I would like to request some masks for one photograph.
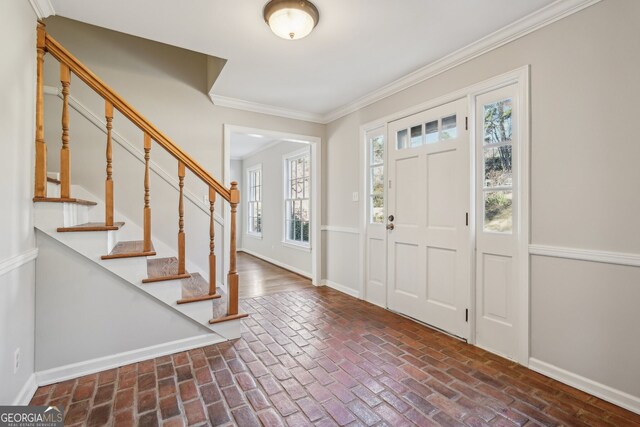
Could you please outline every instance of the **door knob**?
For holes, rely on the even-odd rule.
[[[389,222],[393,222],[394,220],[394,215],[389,215],[388,218]]]
[[[386,225],[386,229],[390,231],[394,230],[394,228],[395,228],[393,223],[390,223]]]

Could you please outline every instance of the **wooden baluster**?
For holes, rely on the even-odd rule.
[[[36,127],[35,150],[36,154],[35,163],[35,177],[34,194],[35,198],[46,198],[47,194],[47,151],[44,136],[44,92],[43,73],[45,49],[45,39],[46,37],[45,24],[39,20],[37,27],[37,77],[36,100]]]
[[[240,200],[240,196],[236,181],[231,183],[230,196],[231,211],[230,236],[230,269],[228,275],[228,305],[227,316],[238,315],[238,306],[239,278],[236,265],[236,220],[237,206]]]
[[[62,90],[63,102],[61,124],[62,124],[62,145],[60,153],[60,177],[61,185],[60,190],[62,198],[70,198],[70,161],[69,138],[69,120],[68,101],[70,81],[70,71],[68,66],[64,64],[60,64],[60,79],[62,86]]]
[[[105,101],[105,111],[107,135],[106,154],[106,169],[105,192],[105,226],[113,226],[114,216],[113,186],[112,173],[112,131],[113,109],[113,105],[109,101]]]
[[[145,189],[144,204],[144,233],[143,252],[149,252],[152,250],[151,239],[151,217],[150,198],[149,183],[150,185],[149,167],[151,143],[151,137],[145,132],[144,139],[144,150],[145,168],[144,185]]]
[[[209,263],[209,295],[213,296],[217,295],[216,278],[216,266],[215,245],[214,239],[215,237],[214,205],[215,203],[216,193],[212,186],[209,189],[210,231],[209,229],[210,237],[210,241],[209,248],[210,246]]]
[[[185,172],[185,166],[183,162],[178,162],[179,191],[179,221],[178,244],[178,274],[186,274],[185,263],[185,244],[184,221],[184,211],[183,192]]]

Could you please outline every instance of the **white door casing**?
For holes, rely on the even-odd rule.
[[[465,311],[469,306],[471,259],[468,216],[470,201],[469,138],[465,123],[467,112],[467,99],[463,98],[453,102],[389,123],[387,139],[387,216],[395,218],[388,222],[395,228],[387,233],[387,262],[387,302],[389,308],[452,334],[466,339],[470,335]]]

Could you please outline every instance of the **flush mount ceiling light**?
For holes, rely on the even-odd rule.
[[[294,40],[302,38],[308,35],[318,23],[319,19],[319,13],[316,7],[310,2],[306,0],[271,0],[265,6],[263,12],[265,21],[276,35],[282,38],[290,40]]]

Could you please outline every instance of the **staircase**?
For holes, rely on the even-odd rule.
[[[47,33],[43,23],[39,23],[37,31],[37,72],[35,185],[34,189],[35,225],[37,229],[165,304],[167,308],[178,312],[227,339],[237,338],[240,333],[240,319],[248,315],[238,312],[238,293],[239,279],[236,269],[236,212],[240,197],[236,182],[232,182],[230,188],[225,188],[191,157],[147,120],[74,57]],[[104,197],[97,196],[70,182],[69,92],[71,74],[75,75],[104,99],[106,124],[105,187]],[[139,226],[118,212],[114,205],[114,182],[112,172],[112,134],[114,108],[143,132],[144,166],[143,225]],[[177,227],[177,252],[162,242],[153,240],[151,215],[152,211],[149,166],[152,147],[157,145],[176,159],[179,188]],[[188,170],[209,187],[209,272],[188,271],[185,255],[184,206],[184,178]],[[60,173],[53,176],[47,173],[47,147],[44,137],[44,87],[43,78],[44,56],[47,52],[60,63],[60,79],[62,86],[62,147],[60,151]],[[231,210],[230,224],[231,235],[226,294],[216,286],[216,260],[214,216],[214,206],[217,195],[230,204]]]

